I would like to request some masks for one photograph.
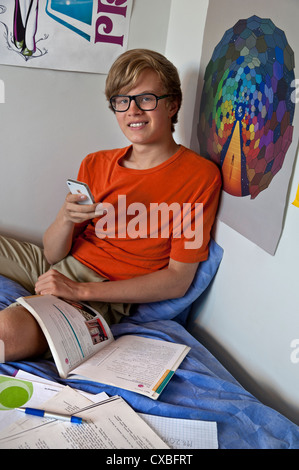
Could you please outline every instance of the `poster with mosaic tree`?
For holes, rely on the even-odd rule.
[[[239,20],[230,28],[225,31],[221,40],[217,44],[205,69],[201,98],[198,131],[198,137],[201,154],[215,162],[222,171],[223,191],[234,198],[245,198],[253,200],[259,197],[262,192],[267,190],[275,177],[283,167],[288,151],[293,139],[295,107],[294,93],[295,75],[294,71],[295,63],[294,51],[288,42],[285,32],[270,19],[253,15],[247,18]]]
[[[215,49],[212,57],[206,69],[204,90],[202,96],[200,116],[200,140],[202,152],[221,165],[223,177],[223,189],[232,195],[240,197],[250,194],[251,198],[257,197],[259,193],[267,188],[275,175],[282,167],[286,153],[292,140],[295,103],[290,99],[293,89],[291,85],[294,80],[294,54],[283,31],[276,27],[270,19],[264,19],[254,16],[246,20],[241,20],[225,33],[222,39]]]

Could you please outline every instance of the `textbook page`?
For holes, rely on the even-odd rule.
[[[61,378],[89,379],[95,382],[111,385],[145,395],[153,399],[157,399],[191,348],[185,345],[166,341],[133,335],[125,335],[115,340],[109,327],[103,318],[87,305],[63,300],[51,295],[39,296],[34,295],[17,299],[37,320],[45,335]]]
[[[41,296],[36,295],[32,296],[18,298],[17,301],[30,311],[39,324],[47,340],[60,376],[65,379],[68,373],[75,367],[90,357],[101,348],[110,342],[114,340],[112,333],[105,320],[100,315],[87,305],[76,302],[66,301],[50,295]]]
[[[138,415],[121,397],[115,396],[98,404],[94,404],[73,389],[67,387],[52,399],[43,405],[43,409],[68,414],[75,413],[88,422],[81,424],[75,424],[63,421],[28,416],[19,421],[19,430],[13,435],[6,436],[0,435],[0,449],[104,449],[169,449],[167,445]],[[29,419],[32,424],[28,430]],[[28,423],[25,431],[25,419]]]
[[[118,387],[157,399],[177,368],[190,350],[187,346],[180,344],[132,335],[128,335],[120,337],[100,351],[87,361],[73,370],[69,377],[80,379],[85,378]]]

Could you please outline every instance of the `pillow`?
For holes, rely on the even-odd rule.
[[[184,296],[180,298],[148,303],[139,304],[130,317],[138,322],[146,322],[158,320],[167,320],[172,319],[184,325],[190,311],[192,303],[205,291],[214,277],[217,271],[223,256],[223,249],[211,238],[209,248],[209,256],[207,260],[200,263],[194,278],[188,290]]]
[[[32,295],[19,284],[5,277],[0,275],[0,310],[4,309],[14,302],[15,302],[18,297]]]

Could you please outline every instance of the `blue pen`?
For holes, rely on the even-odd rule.
[[[66,415],[58,413],[49,412],[44,410],[32,408],[25,407],[25,408],[20,407],[15,409],[26,413],[27,414],[41,417],[54,419],[68,421],[72,423],[80,424],[84,422],[82,418],[76,416]]]

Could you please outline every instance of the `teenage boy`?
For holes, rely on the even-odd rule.
[[[87,302],[102,313],[110,324],[127,314],[130,303],[150,302],[182,297],[189,287],[199,263],[207,258],[210,233],[217,209],[221,183],[220,172],[214,164],[175,142],[173,133],[182,99],[180,81],[176,68],[162,55],[152,51],[135,49],[122,54],[112,66],[106,81],[106,96],[122,131],[131,144],[127,148],[97,152],[83,159],[77,179],[88,184],[96,202],[88,205],[79,204],[82,196],[68,194],[56,219],[43,236],[44,252],[35,246],[0,238],[0,273],[20,283],[34,293],[43,295],[50,294],[70,300]],[[0,312],[0,337],[5,343],[6,360],[17,360],[43,354],[48,348],[45,338],[33,317],[22,306],[14,305]],[[154,227],[151,219],[153,205],[164,209],[164,216],[158,217]],[[179,205],[180,211],[174,217],[171,209]],[[137,216],[139,207],[146,207],[145,214]],[[201,204],[203,209],[200,227],[198,223]],[[183,220],[188,214],[190,223],[187,228]],[[189,214],[184,213],[185,208],[189,208]],[[202,234],[195,234],[194,227]]]

